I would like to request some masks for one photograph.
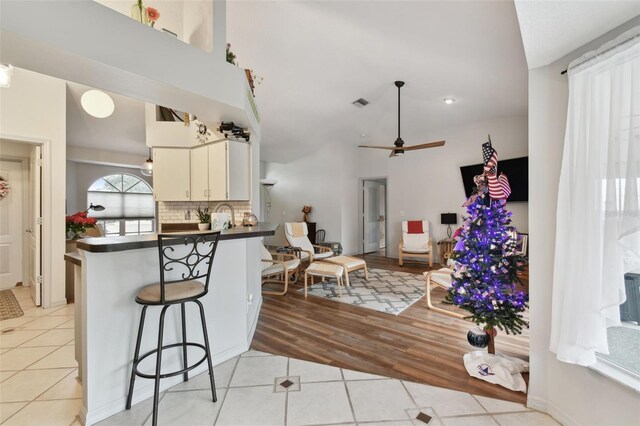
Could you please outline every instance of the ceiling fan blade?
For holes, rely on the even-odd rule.
[[[390,150],[394,150],[398,148],[394,146],[372,146],[360,145],[357,147],[366,148],[383,149]]]
[[[411,146],[405,147],[404,148],[405,151],[415,150],[422,149],[437,147],[439,147],[445,145],[445,141],[443,140],[444,141],[440,141]]]
[[[392,151],[389,156],[390,158],[395,157],[396,157],[399,155],[395,152],[397,151]]]

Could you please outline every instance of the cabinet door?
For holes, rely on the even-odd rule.
[[[191,201],[209,201],[208,162],[208,146],[199,146],[191,150]]]
[[[208,146],[209,162],[208,176],[209,178],[209,200],[216,201],[227,200],[227,143],[229,142],[223,142],[215,143]]]
[[[190,200],[190,149],[155,148],[153,151],[153,190],[155,201],[186,201]]]
[[[251,155],[250,144],[241,142],[228,141],[228,200],[249,200],[251,187]]]

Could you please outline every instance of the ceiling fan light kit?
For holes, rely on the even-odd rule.
[[[364,148],[382,149],[391,150],[389,157],[395,157],[408,151],[437,147],[445,145],[445,141],[439,141],[404,147],[404,142],[401,137],[400,124],[401,115],[400,114],[400,89],[406,84],[402,81],[395,81],[394,84],[398,90],[398,136],[393,146],[381,146],[359,145],[359,147]]]

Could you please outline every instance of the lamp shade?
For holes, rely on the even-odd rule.
[[[441,216],[441,224],[448,225],[452,225],[457,224],[457,214],[455,213],[442,213]]]

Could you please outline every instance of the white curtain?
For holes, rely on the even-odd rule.
[[[582,365],[589,365],[596,362],[596,352],[608,354],[607,327],[620,324],[619,305],[625,301],[624,273],[640,270],[640,27],[637,27],[599,49],[573,62],[569,68],[569,104],[557,206],[555,256],[550,350],[562,361]]]

